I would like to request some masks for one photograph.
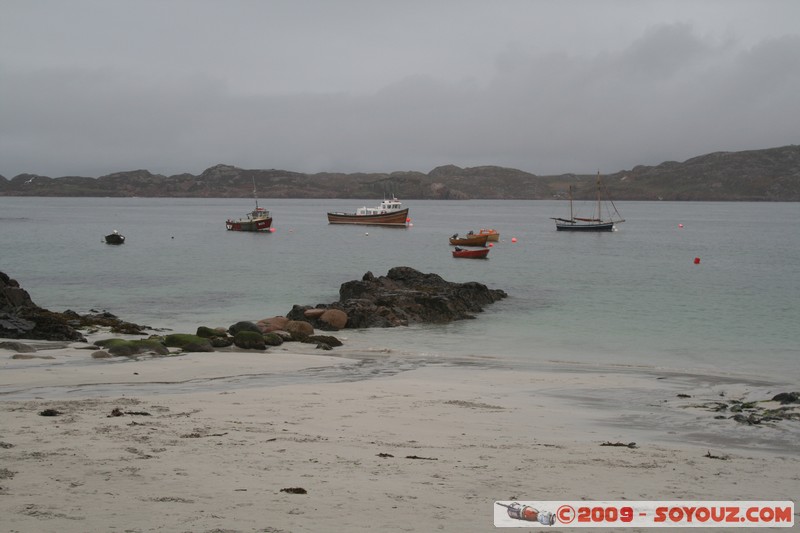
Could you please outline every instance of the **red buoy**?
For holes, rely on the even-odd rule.
[[[695,257],[694,260],[694,264],[700,264],[700,259],[699,257]]]
[[[517,242],[517,238],[515,237],[514,236],[511,240],[512,244],[513,243]]]

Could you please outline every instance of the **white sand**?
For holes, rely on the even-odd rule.
[[[0,394],[0,530],[11,532],[367,532],[480,532],[493,531],[494,500],[792,500],[800,488],[800,455],[790,452],[760,452],[675,443],[668,430],[634,433],[608,424],[591,409],[559,398],[559,392],[648,385],[650,379],[621,374],[568,372],[516,372],[475,367],[427,366],[389,376],[351,382],[290,383],[253,387],[229,377],[259,374],[284,375],[303,369],[347,364],[349,360],[278,350],[265,354],[225,352],[126,362],[88,359],[87,351],[54,350],[55,360],[10,360],[10,352],[0,350],[0,391],[32,391],[41,398],[14,400]],[[88,384],[109,383],[123,391],[123,384],[178,383],[214,377],[227,378],[203,392],[163,393],[97,395]],[[637,448],[601,446],[604,442],[637,440]],[[39,416],[44,409],[58,409],[60,416]],[[308,494],[290,494],[281,489],[300,487]],[[115,407],[125,414],[110,417]],[[726,460],[705,457],[709,452]]]

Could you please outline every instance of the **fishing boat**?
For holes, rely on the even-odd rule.
[[[226,220],[226,229],[230,231],[257,232],[269,232],[272,222],[272,218],[269,211],[263,208],[258,206],[258,201],[255,182],[253,177],[253,194],[255,202],[255,209],[247,214],[243,218]]]
[[[378,207],[360,207],[356,211],[351,213],[339,212],[328,212],[327,216],[329,224],[343,224],[376,225],[386,226],[405,227],[409,221],[408,215],[409,209],[403,207],[402,203],[396,198],[392,197],[391,199],[384,199]]]
[[[491,242],[495,242],[499,241],[500,234],[497,230],[493,229],[486,228],[482,228],[479,232],[479,236],[484,234],[488,235],[487,241]]]
[[[611,232],[615,230],[615,225],[625,221],[621,216],[613,202],[608,197],[607,192],[598,171],[597,180],[596,206],[591,217],[586,218],[582,217],[578,217],[574,216],[572,186],[569,187],[569,197],[570,213],[569,218],[562,218],[550,217],[555,221],[557,231]],[[610,212],[613,208],[613,214]],[[605,191],[605,199],[603,194]]]
[[[470,232],[464,237],[459,237],[457,233],[450,237],[449,241],[451,245],[462,246],[485,246],[489,236],[485,234],[481,235]]]
[[[451,255],[455,258],[486,258],[490,250],[491,249],[487,247],[474,249],[466,249],[456,246]]]
[[[124,244],[126,238],[115,229],[111,234],[106,235],[104,238],[106,243],[116,245]]]

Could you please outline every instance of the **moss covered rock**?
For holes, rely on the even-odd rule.
[[[266,345],[273,346],[278,346],[283,344],[284,340],[282,336],[278,334],[274,333],[268,333],[263,336]]]
[[[266,344],[263,336],[260,332],[246,331],[240,331],[233,336],[233,344],[240,348],[245,349],[266,350]]]
[[[95,344],[103,348],[109,353],[114,356],[133,356],[145,353],[154,353],[160,355],[168,355],[169,351],[164,343],[158,339],[144,339],[130,340],[115,338],[97,341]]]
[[[227,332],[223,330],[202,326],[197,328],[196,336],[204,338],[225,337],[227,336]]]
[[[164,344],[168,347],[176,347],[185,352],[211,352],[215,350],[209,340],[196,335],[186,334],[169,334],[164,339]]]

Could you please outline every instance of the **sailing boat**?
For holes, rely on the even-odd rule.
[[[226,229],[230,231],[260,232],[265,231],[270,231],[270,227],[272,222],[272,218],[269,211],[263,208],[258,206],[258,201],[254,176],[253,179],[253,194],[255,202],[255,209],[242,218],[236,219],[230,219],[226,220]]]
[[[604,200],[601,193],[605,192],[608,197],[604,184],[603,186],[599,171],[597,177],[597,191],[596,208],[591,218],[583,218],[574,216],[573,203],[572,186],[569,187],[570,214],[569,218],[560,218],[552,217],[556,224],[557,231],[578,231],[601,232],[609,232],[614,231],[615,225],[625,221],[621,216],[613,202],[609,199]],[[606,211],[606,215],[604,219],[603,210],[604,206]],[[612,207],[616,217],[610,212]]]

